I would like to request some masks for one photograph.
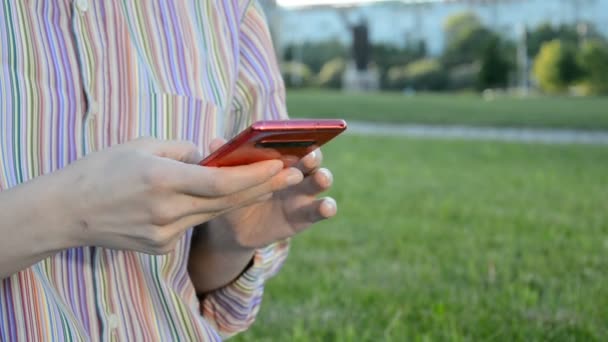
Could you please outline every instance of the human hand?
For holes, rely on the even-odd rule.
[[[132,250],[154,254],[163,254],[172,250],[178,240],[187,229],[234,209],[300,181],[300,173],[282,169],[282,163],[278,160],[261,162],[245,166],[221,168],[209,168],[198,165],[201,156],[194,145],[190,143],[143,138],[94,153],[76,162],[59,172],[63,177],[67,192],[65,209],[70,218],[70,236],[77,245],[92,245],[116,249]]]
[[[212,220],[208,229],[213,230],[208,233],[215,235],[214,241],[224,243],[232,248],[251,249],[259,248],[269,244],[292,236],[304,230],[319,221],[335,216],[337,212],[337,206],[335,200],[329,197],[318,199],[318,195],[330,188],[333,181],[332,173],[327,169],[321,168],[322,160],[322,153],[319,149],[301,159],[289,172],[299,173],[301,181],[284,189],[261,196],[252,204],[228,212]],[[223,144],[223,140],[215,139],[211,145],[211,150],[215,151]]]

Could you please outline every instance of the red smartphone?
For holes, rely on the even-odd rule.
[[[218,167],[244,165],[266,160],[279,159],[284,162],[285,167],[289,167],[314,150],[318,148],[346,130],[347,126],[345,120],[329,119],[320,119],[318,120],[286,120],[258,121],[253,124],[203,160],[199,165]]]

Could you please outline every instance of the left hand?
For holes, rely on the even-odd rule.
[[[198,293],[206,293],[223,286],[236,278],[251,260],[256,249],[290,237],[304,230],[319,221],[335,216],[337,211],[336,201],[331,198],[318,199],[317,196],[331,187],[334,178],[329,170],[321,168],[322,155],[319,149],[301,160],[291,171],[296,180],[288,182],[294,185],[256,199],[238,208],[216,217],[196,229],[192,242],[188,265],[189,274]],[[217,150],[225,141],[215,139],[211,144],[211,152]]]
[[[332,197],[316,198],[331,187],[333,180],[333,175],[329,170],[321,167],[323,157],[321,151],[317,149],[298,162],[293,168],[299,171],[301,182],[285,189],[259,198],[252,204],[229,212],[215,219],[210,229],[220,229],[226,243],[231,243],[233,248],[251,249],[260,248],[272,243],[292,236],[306,229],[317,222],[335,216],[337,212],[336,202]],[[217,150],[225,141],[216,138],[211,144],[211,151]]]

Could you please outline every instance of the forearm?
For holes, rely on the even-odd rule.
[[[61,177],[54,175],[38,178],[11,189],[0,192],[0,279],[3,279],[30,266],[35,263],[62,250],[72,247],[72,243],[68,237],[67,229],[69,224],[68,216],[65,209],[71,206],[62,195],[63,191],[61,183]]]
[[[193,236],[190,255],[188,263],[188,270],[197,293],[204,294],[227,285],[234,280],[245,270],[252,260],[255,249],[244,248],[240,246],[234,241],[221,220],[216,219],[196,228]]]

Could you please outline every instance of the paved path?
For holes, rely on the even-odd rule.
[[[443,126],[408,124],[394,124],[348,121],[348,133],[353,134],[395,136],[428,137],[433,138],[479,140],[495,140],[500,141],[557,144],[597,144],[608,145],[608,131],[592,131],[557,129],[502,128],[490,127],[455,126]]]

